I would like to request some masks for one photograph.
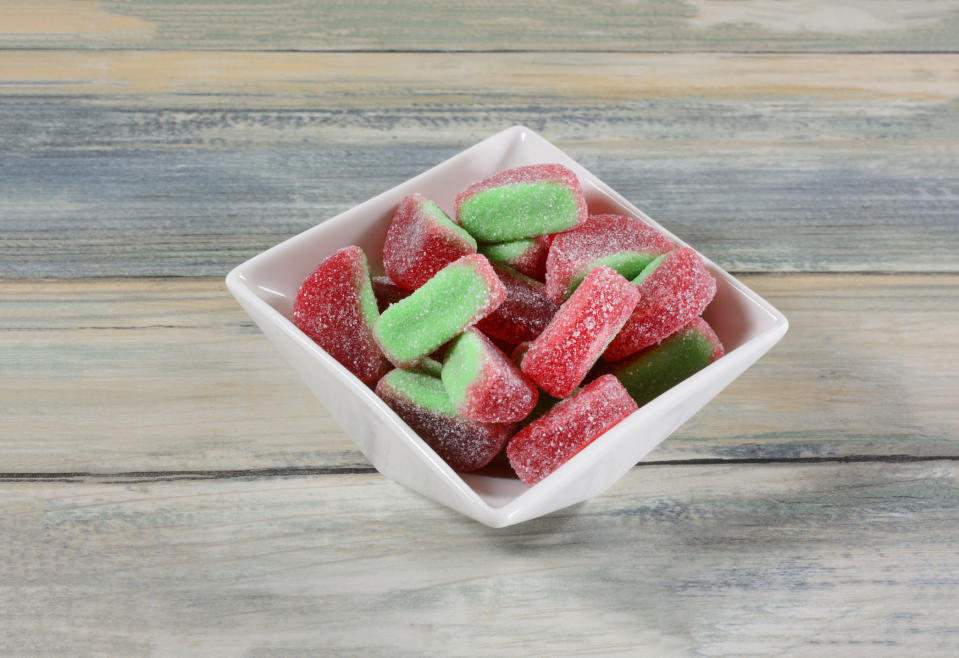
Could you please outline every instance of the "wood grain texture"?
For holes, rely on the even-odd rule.
[[[952,655],[959,649],[959,568],[954,547],[959,539],[959,467],[942,463],[650,467],[633,470],[605,494],[573,508],[505,530],[490,530],[375,475],[137,484],[0,483],[0,650],[7,655],[178,655],[189,654],[272,655],[669,655]]]
[[[0,428],[0,472],[75,472],[186,471],[285,468],[368,469],[367,462],[228,295],[220,280],[175,279],[0,281]],[[959,456],[959,408],[954,404],[959,378],[954,366],[959,360],[959,275],[751,275],[741,279],[783,311],[791,321],[790,332],[778,346],[654,452],[649,460],[830,458],[861,455]]]
[[[559,145],[613,187],[727,269],[738,271],[959,271],[959,56],[862,55],[853,57],[584,54],[402,54],[6,52],[0,60],[0,277],[221,275],[237,263],[424,170],[486,136],[514,123],[525,123]]]
[[[262,0],[238,3],[219,0],[173,3],[156,0],[46,0],[39,9],[13,0],[1,0],[0,5],[0,48],[111,48],[281,50],[408,50],[480,51],[499,50],[664,52],[668,51],[834,51],[956,51],[959,11],[951,0],[926,0],[920,4],[881,0],[801,0],[781,3],[774,0],[611,0],[587,2],[536,0],[524,3],[438,0],[423,2],[317,2]]]

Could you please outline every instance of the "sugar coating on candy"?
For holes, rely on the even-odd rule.
[[[456,471],[468,472],[486,465],[503,447],[515,428],[515,423],[481,423],[467,419],[456,413],[440,380],[423,373],[397,369],[390,372],[380,380],[375,389],[377,394],[396,414],[445,461]]]
[[[642,406],[722,356],[724,351],[721,343],[711,327],[701,318],[696,318],[682,329],[657,345],[650,347],[611,366],[611,374],[617,377],[638,405]]]
[[[379,312],[381,313],[392,304],[410,295],[410,291],[400,287],[385,276],[372,277],[372,285]]]
[[[480,245],[478,251],[488,257],[491,261],[508,266],[540,282],[544,281],[546,274],[546,264],[552,239],[552,235],[541,235],[537,237],[507,242]]]
[[[384,268],[389,278],[400,287],[409,290],[415,290],[448,264],[468,254],[475,253],[477,249],[476,241],[467,231],[453,223],[435,203],[419,194],[413,194],[404,198],[398,205],[387,232],[383,253]]]
[[[424,373],[436,378],[440,378],[441,376],[443,366],[442,362],[430,357],[424,357],[418,365],[420,370]]]
[[[468,329],[454,341],[443,364],[441,378],[453,406],[460,415],[479,422],[513,422],[522,420],[533,410],[538,398],[538,392],[534,383],[525,376],[513,362],[476,329]]]
[[[522,481],[531,486],[545,478],[605,432],[639,408],[617,379],[611,375],[604,375],[586,386],[575,395],[559,403],[548,412],[519,431],[507,444],[507,456],[512,467]]]
[[[485,257],[477,253],[461,258],[445,267],[409,296],[386,309],[380,316],[374,327],[374,334],[387,358],[398,367],[413,366],[424,357],[491,312],[505,300],[506,292],[500,280]]]
[[[610,341],[628,319],[639,298],[639,290],[621,275],[607,267],[599,266],[592,270],[570,298],[560,308],[549,325],[530,345],[522,359],[521,369],[545,391],[554,397],[565,398],[581,383]]]
[[[335,359],[366,384],[371,386],[390,369],[373,335],[373,327],[379,315],[370,279],[366,257],[358,246],[349,246],[339,250],[322,262],[300,285],[293,307],[293,323]]]
[[[536,338],[548,325],[560,306],[547,297],[545,285],[508,267],[493,263],[492,267],[499,277],[506,291],[505,301],[490,314],[478,322],[476,326],[487,335],[513,345]]]
[[[677,331],[703,312],[716,293],[716,281],[697,254],[692,248],[684,247],[672,251],[654,261],[633,281],[640,293],[640,299],[628,321],[606,349],[603,358],[608,361],[616,361],[658,342]]]
[[[571,170],[559,164],[543,164],[526,166],[508,170],[472,185],[456,197],[456,221],[478,240],[486,242],[505,242],[568,230],[585,221],[587,214],[586,202],[579,181]]]
[[[612,214],[590,215],[583,224],[569,231],[556,235],[552,241],[547,257],[545,281],[548,295],[555,301],[561,302],[571,294],[591,269],[599,265],[610,267],[628,279],[632,279],[640,275],[643,269],[658,256],[670,251],[675,247],[667,237],[655,229],[636,219]]]

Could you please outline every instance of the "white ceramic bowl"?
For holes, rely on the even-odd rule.
[[[398,202],[405,196],[418,191],[436,202],[451,215],[456,194],[472,183],[511,167],[539,163],[562,163],[579,176],[591,213],[616,213],[636,217],[669,235],[678,244],[684,244],[556,147],[526,127],[514,126],[477,144],[429,170],[248,260],[231,271],[225,280],[230,291],[377,470],[393,480],[494,528],[512,525],[577,503],[604,491],[780,340],[789,326],[785,316],[711,261],[703,259],[718,281],[717,294],[704,315],[726,347],[726,355],[633,413],[535,486],[529,488],[501,467],[492,466],[475,474],[456,474],[378,397],[290,322],[292,306],[299,284],[326,256],[351,243],[364,248],[374,274],[382,273],[381,253],[388,223]]]

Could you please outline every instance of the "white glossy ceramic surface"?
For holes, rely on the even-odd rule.
[[[704,315],[723,342],[727,355],[633,413],[536,486],[529,488],[502,467],[492,466],[476,474],[459,474],[450,469],[409,427],[370,390],[302,333],[288,320],[299,283],[326,257],[345,245],[356,244],[365,250],[374,274],[382,273],[381,253],[387,227],[396,205],[406,195],[419,191],[452,215],[454,195],[472,183],[511,167],[550,162],[565,164],[579,176],[591,213],[617,213],[639,218],[667,234],[679,244],[683,243],[550,143],[524,126],[514,126],[481,142],[429,170],[250,259],[230,272],[226,280],[229,290],[378,471],[390,478],[493,528],[511,525],[578,503],[605,490],[780,340],[789,325],[784,315],[708,259],[704,259],[718,281],[718,292]]]

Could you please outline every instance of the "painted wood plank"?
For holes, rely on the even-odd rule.
[[[375,475],[137,484],[0,483],[0,650],[7,655],[285,654],[290,655],[713,655],[952,655],[959,647],[956,607],[959,602],[959,494],[956,462],[939,463],[650,467],[635,469],[605,494],[573,508],[505,530],[489,530]]]
[[[0,472],[74,472],[185,471],[288,468],[335,469],[369,468],[367,462],[228,295],[220,279],[176,279],[3,281],[0,289]],[[784,341],[648,457],[652,460],[825,458],[866,455],[959,456],[959,408],[954,404],[959,377],[953,365],[959,362],[959,278],[955,275],[750,275],[741,279],[787,314],[792,325]]]
[[[661,52],[666,51],[956,51],[959,11],[952,0],[926,0],[920,4],[884,0],[802,1],[748,0],[655,0],[574,2],[570,0],[535,0],[523,3],[435,0],[424,2],[290,2],[270,0],[236,3],[211,0],[175,4],[158,0],[46,0],[42,4],[3,0],[0,4],[0,47],[279,50],[508,50]]]
[[[482,57],[438,54],[164,53],[5,53],[0,56],[0,277],[219,275],[253,254],[426,169],[476,141],[513,123],[526,123],[559,145],[630,199],[728,269],[740,271],[959,271],[959,56],[790,56],[489,54]]]

